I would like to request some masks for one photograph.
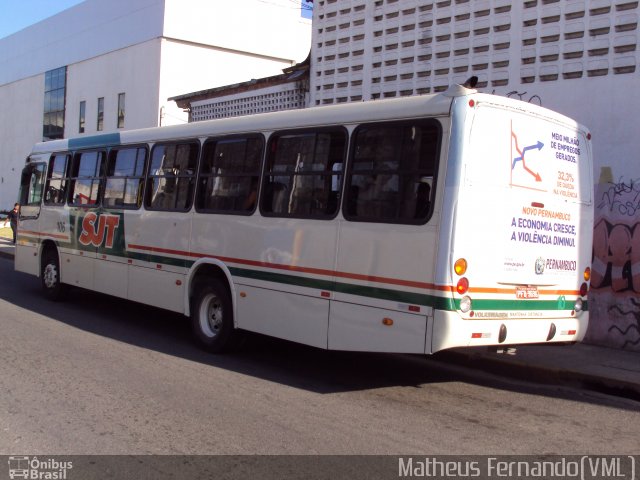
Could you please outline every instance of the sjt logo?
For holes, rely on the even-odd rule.
[[[82,225],[82,231],[79,237],[79,242],[86,246],[92,245],[96,247],[100,247],[104,243],[105,248],[112,248],[115,236],[115,232],[119,225],[120,217],[117,215],[104,214],[99,216],[91,211],[83,218]]]

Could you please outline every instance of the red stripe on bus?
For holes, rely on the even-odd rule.
[[[59,239],[68,240],[69,238],[68,236],[59,234],[55,234],[44,232],[40,232],[21,229],[19,229],[19,234],[25,234],[34,235],[40,237],[50,237]]]

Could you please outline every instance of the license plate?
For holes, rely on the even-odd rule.
[[[516,289],[516,299],[539,299],[539,294],[538,290],[536,286],[517,286]]]

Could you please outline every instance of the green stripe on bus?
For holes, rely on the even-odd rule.
[[[230,267],[229,269],[232,275],[239,277],[266,281],[283,284],[301,286],[301,287],[312,288],[331,291],[334,289],[334,282],[327,280],[323,280],[271,272],[240,268]]]
[[[566,300],[562,302],[555,300],[518,300],[496,299],[487,299],[479,298],[478,300],[471,298],[471,308],[474,310],[498,310],[498,311],[513,310],[572,310],[573,304],[572,300]],[[456,305],[460,306],[460,301],[456,299]]]
[[[534,311],[571,311],[575,300],[567,299],[563,302],[557,300],[520,300],[498,299],[472,299],[472,310],[477,311]],[[460,304],[460,299],[454,299],[455,307],[453,310],[459,310]],[[583,300],[582,310],[587,311],[588,307],[588,303]]]
[[[414,293],[376,287],[371,287],[311,278],[265,271],[261,271],[233,267],[229,269],[233,276],[260,280],[283,284],[292,285],[366,297],[375,298],[411,304],[432,306],[435,308],[441,308],[446,309],[454,306],[450,299],[424,294]]]
[[[437,296],[433,295],[389,289],[377,287],[373,287],[344,283],[336,283],[335,291],[341,293],[380,299],[416,305],[424,305],[443,310],[451,310],[456,309],[451,298]]]

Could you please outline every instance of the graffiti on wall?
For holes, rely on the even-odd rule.
[[[616,347],[640,350],[640,302],[638,298],[640,294],[640,179],[628,179],[620,178],[616,181],[601,182],[597,187],[596,198],[596,222],[594,227],[592,273],[590,302],[593,306],[588,340]]]
[[[509,98],[513,98],[530,103],[542,106],[542,100],[540,96],[536,94],[532,94],[525,92],[527,91],[521,92],[514,90],[505,94],[505,96]],[[495,95],[497,94],[495,88],[491,93]]]
[[[505,95],[510,98],[515,98],[523,101],[541,106],[542,105],[542,101],[540,96],[535,94],[528,94],[525,92],[511,91]]]
[[[629,323],[624,330],[619,325],[613,325],[609,327],[609,333],[617,331],[624,339],[622,349],[632,345],[637,346],[640,342],[640,302],[631,297],[630,302],[636,308],[631,310],[626,311],[617,305],[609,306],[609,314],[617,313],[623,316],[630,316],[634,323]],[[634,334],[638,337],[635,340],[631,338]]]
[[[640,222],[631,225],[626,223],[611,223],[604,219],[600,219],[594,228],[594,239],[592,269],[592,288],[610,287],[614,292],[620,292],[633,291],[640,294]]]
[[[609,182],[608,187],[602,194],[600,202],[597,206],[597,210],[612,212],[625,216],[633,217],[640,212],[640,179],[625,181],[621,178],[617,183]]]

